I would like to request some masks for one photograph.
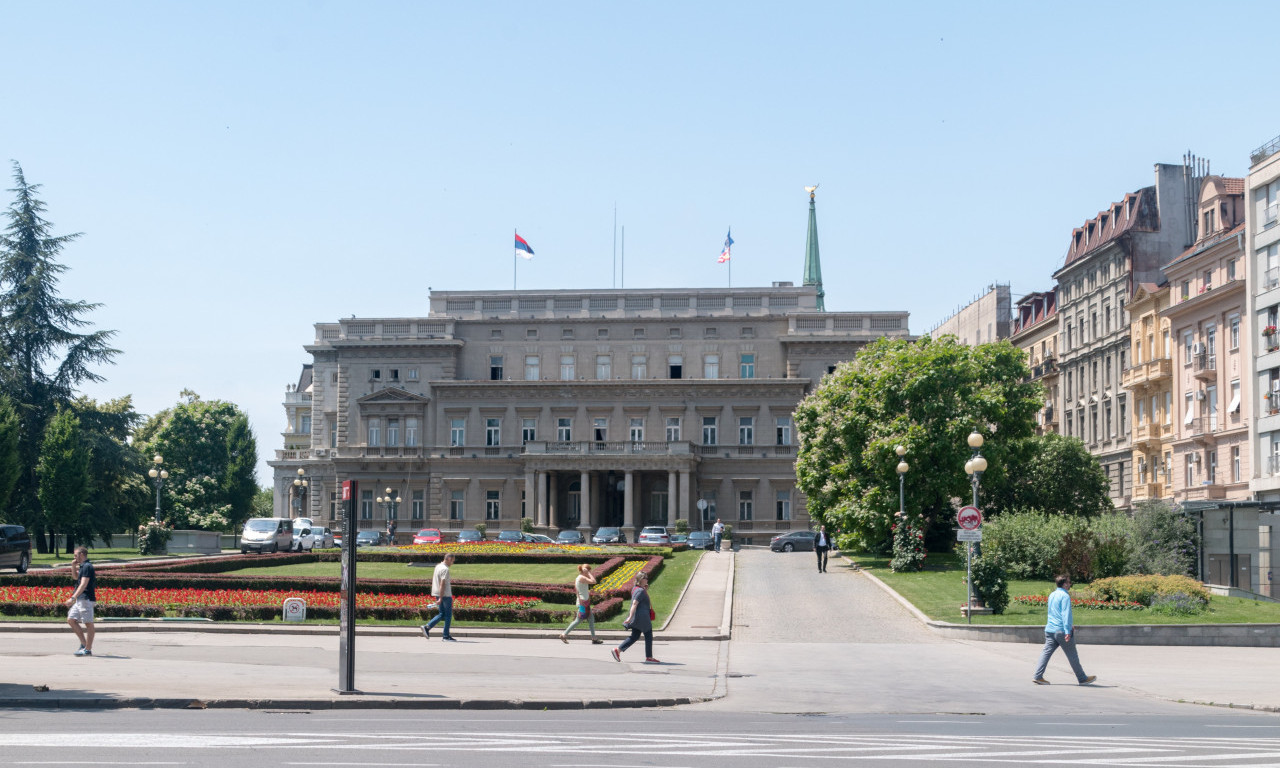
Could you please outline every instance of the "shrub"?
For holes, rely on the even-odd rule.
[[[1108,514],[1090,521],[1090,530],[1094,533],[1095,544],[1092,568],[1093,578],[1104,578],[1125,575],[1132,549],[1130,541],[1132,530],[1131,519],[1125,514]]]
[[[1060,560],[1059,554],[1062,541],[1077,522],[1071,518],[1056,515],[1050,516],[1034,509],[1001,514],[983,525],[983,550],[999,558],[1011,579],[1051,579]]]
[[[1196,573],[1196,557],[1199,543],[1195,521],[1170,504],[1155,501],[1136,504],[1133,514],[1132,536],[1133,548],[1127,567],[1128,573],[1153,574],[1179,574],[1192,575]]]
[[[533,519],[525,516],[520,519],[520,530],[525,533],[532,533],[534,528]]]
[[[1132,575],[1094,580],[1089,586],[1103,600],[1130,601],[1152,606],[1156,600],[1182,594],[1185,598],[1199,601],[1204,605],[1209,604],[1210,596],[1201,584],[1184,575]]]
[[[917,572],[923,570],[927,552],[923,531],[909,519],[894,526],[894,533],[893,556],[890,567],[895,572]]]
[[[138,542],[139,554],[145,555],[165,553],[167,543],[172,537],[172,527],[165,524],[153,521],[149,521],[138,528]]]
[[[474,527],[475,530],[480,533],[481,537],[485,537],[487,530],[487,524],[483,523],[477,523]]]
[[[1007,577],[1005,569],[997,556],[989,553],[973,559],[970,567],[974,592],[994,614],[1003,614],[1009,601]]]
[[[681,534],[687,534],[689,531],[689,522],[682,518],[676,521],[675,528],[675,532]]]
[[[1182,592],[1178,592],[1170,595],[1157,596],[1153,600],[1150,607],[1154,613],[1174,615],[1190,615],[1202,612],[1207,607],[1205,603],[1197,598]]]
[[[1096,546],[1096,542],[1093,532],[1087,529],[1086,525],[1078,519],[1069,520],[1071,527],[1062,538],[1053,570],[1058,574],[1069,574],[1074,581],[1088,582],[1092,580],[1092,572]]]

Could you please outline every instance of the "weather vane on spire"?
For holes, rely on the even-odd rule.
[[[811,201],[814,200],[816,189],[820,186],[817,184],[805,187],[805,191],[809,193]]]

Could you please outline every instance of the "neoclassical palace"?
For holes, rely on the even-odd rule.
[[[747,541],[810,525],[803,498],[795,488],[793,410],[827,373],[878,336],[909,337],[907,312],[826,312],[819,276],[808,286],[779,282],[764,288],[432,291],[428,316],[416,318],[353,318],[317,325],[300,378],[285,394],[287,429],[273,466],[276,514],[340,520],[342,482],[356,480],[358,528],[383,529],[395,519],[401,538],[421,526],[456,531],[484,522],[490,532],[519,526],[521,518],[530,517],[540,532],[622,526],[630,537],[643,525],[673,525],[682,518],[695,530],[720,517]],[[816,267],[816,237],[808,254]]]

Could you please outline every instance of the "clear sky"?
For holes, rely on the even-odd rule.
[[[239,404],[250,416],[264,463],[281,445],[284,387],[297,379],[315,324],[347,316],[425,316],[428,290],[511,289],[513,228],[529,241],[537,256],[519,265],[519,288],[605,288],[615,286],[613,210],[625,232],[625,288],[724,286],[731,275],[717,260],[728,227],[733,229],[732,285],[802,280],[808,185],[818,183],[818,225],[828,310],[909,310],[912,332],[923,333],[995,282],[1010,282],[1015,296],[1049,288],[1073,229],[1124,194],[1152,183],[1155,162],[1178,163],[1187,150],[1210,160],[1215,173],[1244,176],[1250,151],[1280,134],[1274,2],[1233,3],[477,2],[0,2],[0,160],[15,159],[42,189],[56,233],[84,232],[64,253],[63,296],[103,303],[92,324],[117,331],[118,362],[86,393],[101,400],[130,393],[146,415],[172,405],[183,388]]]

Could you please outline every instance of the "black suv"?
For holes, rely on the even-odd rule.
[[[30,539],[23,526],[15,525],[0,525],[0,568],[15,567],[18,573],[23,573],[27,572],[31,559],[31,544]]]
[[[592,542],[596,544],[626,544],[627,540],[625,531],[617,527],[601,527],[596,532],[592,538]]]

